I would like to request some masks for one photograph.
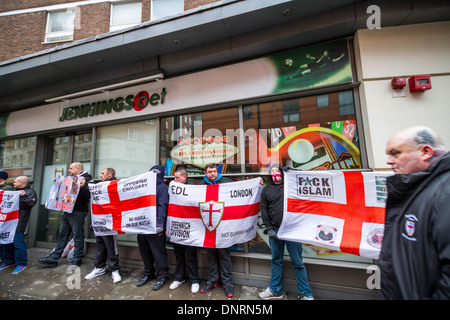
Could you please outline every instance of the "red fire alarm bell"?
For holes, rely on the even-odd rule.
[[[391,82],[392,88],[395,89],[401,89],[405,87],[406,85],[406,78],[404,77],[394,77]]]
[[[409,86],[410,88],[410,92],[422,92],[431,89],[431,82],[430,75],[414,75],[408,79]]]

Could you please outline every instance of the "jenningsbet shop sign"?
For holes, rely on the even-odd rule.
[[[107,113],[127,111],[133,110],[140,111],[144,109],[149,105],[152,106],[156,106],[160,104],[164,104],[167,93],[166,89],[162,88],[161,92],[156,92],[150,93],[146,91],[141,91],[134,95],[129,95],[125,97],[118,97],[111,99],[92,102],[64,108],[59,119],[60,122],[101,115]]]

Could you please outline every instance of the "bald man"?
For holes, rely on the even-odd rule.
[[[450,155],[446,150],[439,136],[431,128],[421,126],[408,128],[393,135],[387,143],[386,150],[388,157],[387,162],[392,168],[395,174],[387,179],[387,188],[388,194],[386,209],[384,238],[378,265],[381,271],[381,285],[380,296],[384,299],[450,299]]]

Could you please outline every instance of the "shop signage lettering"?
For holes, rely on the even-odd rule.
[[[149,105],[154,107],[160,104],[164,104],[166,95],[167,93],[164,87],[160,93],[154,93],[150,94],[146,91],[142,91],[134,95],[129,95],[125,97],[118,97],[114,99],[105,100],[64,108],[61,116],[59,119],[60,122],[72,120],[79,118],[83,118],[101,115],[106,113],[110,114],[112,112],[120,112],[124,110],[128,111],[133,109],[137,111],[141,111]]]

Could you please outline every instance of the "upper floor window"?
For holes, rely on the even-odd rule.
[[[73,40],[74,26],[75,10],[76,9],[72,8],[70,9],[55,11],[48,11],[47,25],[45,39],[46,43],[50,42],[71,41]]]
[[[142,1],[128,1],[126,2],[112,3],[111,8],[111,18],[110,31],[118,30],[121,29],[138,24],[142,22]]]
[[[184,12],[184,0],[152,0],[151,15],[151,20],[157,20],[168,16],[172,16],[182,12]]]

